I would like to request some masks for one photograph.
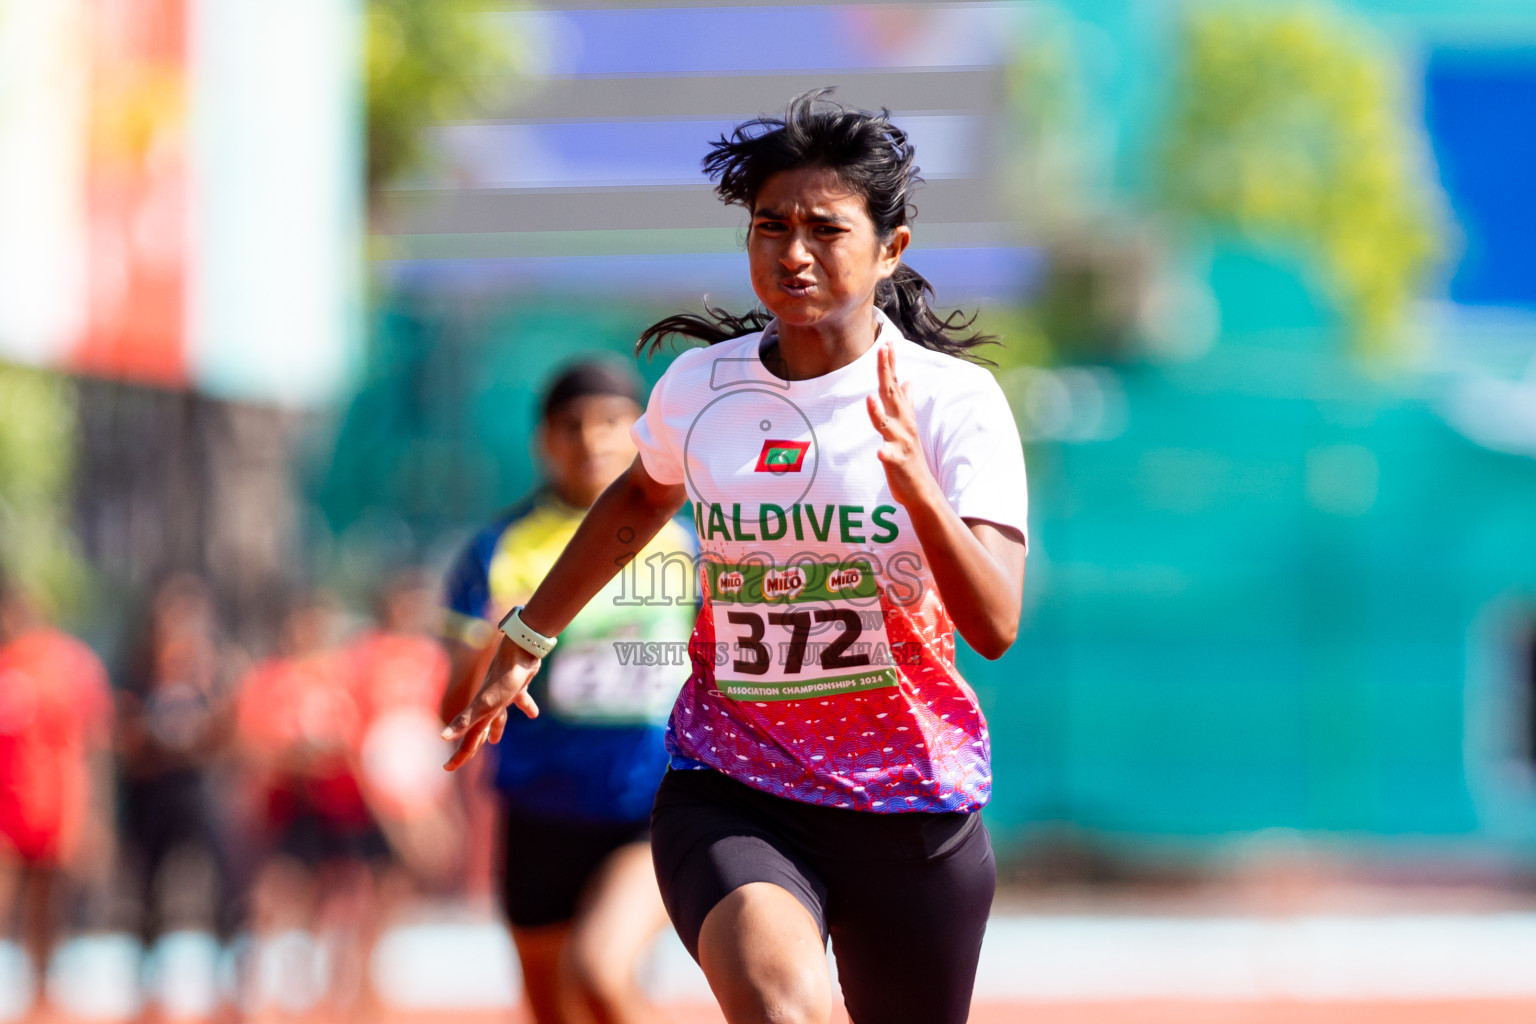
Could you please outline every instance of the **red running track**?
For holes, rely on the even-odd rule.
[[[1199,1001],[1128,1001],[1048,1003],[978,1003],[974,1009],[969,1024],[1536,1024],[1536,1000],[1488,1000],[1403,1002]],[[519,1009],[508,1015],[479,1011],[461,1014],[399,1014],[380,1024],[531,1024],[531,1019]],[[725,1024],[717,1007],[693,1004],[669,1004],[663,1009],[669,1024]],[[847,1016],[839,1012],[834,1018],[835,1024],[846,1024]],[[307,1024],[335,1024],[316,1020]],[[898,1024],[902,1022],[870,1022],[874,1024]]]

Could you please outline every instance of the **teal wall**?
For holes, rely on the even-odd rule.
[[[971,656],[964,667],[981,691],[993,723],[997,790],[991,820],[1006,833],[1053,820],[1112,835],[1207,835],[1270,827],[1391,835],[1501,836],[1480,816],[1467,762],[1487,753],[1468,741],[1469,665],[1480,660],[1478,623],[1489,608],[1526,600],[1536,616],[1536,460],[1483,451],[1454,432],[1435,411],[1433,380],[1420,375],[1381,377],[1363,373],[1294,268],[1261,253],[1235,248],[1216,254],[1209,274],[1227,325],[1217,345],[1200,360],[1174,367],[1116,368],[1126,405],[1123,431],[1108,440],[1030,446],[1033,548],[1028,569],[1031,610],[1018,646],[996,664]],[[1496,694],[1519,689],[1509,680],[1483,680]]]
[[[325,532],[340,535],[363,528],[385,510],[418,558],[443,536],[454,536],[518,498],[536,481],[531,441],[540,388],[560,366],[583,355],[604,354],[631,362],[648,386],[660,377],[670,359],[634,360],[633,345],[640,328],[662,314],[625,304],[527,297],[492,302],[451,300],[396,293],[375,316],[367,372],[357,395],[335,421],[332,446],[311,458],[309,488]]]

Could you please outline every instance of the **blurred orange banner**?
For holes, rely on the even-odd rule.
[[[90,23],[91,74],[86,195],[87,223],[87,320],[83,337],[69,358],[70,369],[167,385],[187,383],[185,301],[188,242],[188,0],[93,0]]]

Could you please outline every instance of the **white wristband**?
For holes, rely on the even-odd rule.
[[[549,654],[558,642],[558,638],[547,637],[533,630],[524,623],[520,615],[523,605],[517,605],[512,608],[499,625],[502,632],[516,644],[537,657],[544,658]]]

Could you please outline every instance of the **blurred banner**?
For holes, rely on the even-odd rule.
[[[362,206],[360,97],[357,81],[356,0],[56,0],[50,4],[0,2],[0,358],[171,387],[189,386],[220,397],[309,406],[331,400],[348,385],[359,348]]]
[[[838,101],[874,109],[887,106],[915,146],[924,181],[909,261],[933,283],[945,302],[1013,301],[1034,291],[1042,268],[1038,244],[1018,230],[1007,113],[1011,61],[1039,26],[1037,5],[1028,3],[632,5],[538,4],[480,15],[484,30],[515,42],[523,79],[477,116],[430,125],[424,137],[432,158],[417,174],[385,185],[387,215],[374,224],[390,242],[388,263],[377,266],[387,287],[416,293],[451,292],[459,296],[570,295],[636,302],[750,302],[741,210],[720,204],[699,166],[708,142],[762,112],[781,112],[790,96],[831,85]]]
[[[85,288],[85,168],[88,78],[85,71],[84,1],[66,0],[42,4],[8,1],[0,5],[0,356],[29,363],[59,362],[83,334]]]

